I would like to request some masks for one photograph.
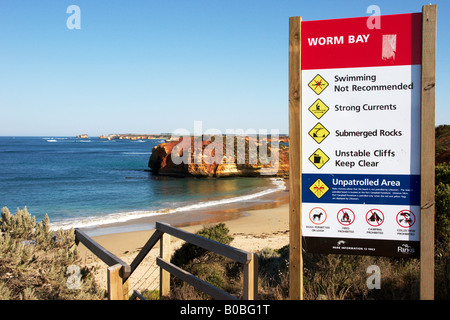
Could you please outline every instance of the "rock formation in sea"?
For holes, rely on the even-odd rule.
[[[221,142],[209,137],[189,137],[182,137],[176,141],[169,141],[158,145],[153,148],[148,165],[154,175],[181,177],[234,177],[238,176],[289,177],[289,159],[287,141],[288,137],[282,137],[272,142],[270,138],[263,140],[256,137],[233,137],[231,141],[229,137],[223,137]]]

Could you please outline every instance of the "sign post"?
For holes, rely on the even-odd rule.
[[[290,17],[289,64],[290,164],[291,282],[291,299],[302,299],[302,270],[301,249],[310,252],[421,258],[421,297],[427,299],[433,298],[425,287],[433,286],[431,264],[434,257],[434,138],[434,85],[436,17],[436,6],[424,6],[422,13],[381,16],[381,27],[377,29],[367,25],[367,17],[302,22],[300,17]]]
[[[430,300],[434,299],[434,259],[435,251],[434,244],[435,238],[434,234],[435,208],[435,89],[436,47],[436,25],[437,9],[436,5],[428,5],[423,7],[422,18],[423,25],[422,30],[422,77],[421,108],[422,112],[421,119],[422,123],[421,128],[421,253],[420,298],[424,300]]]
[[[302,258],[301,201],[301,189],[302,185],[301,178],[301,157],[302,151],[300,126],[301,118],[302,75],[301,70],[301,17],[291,17],[289,21],[289,150],[289,173],[290,177],[289,182],[289,198],[290,248],[290,261],[289,265],[290,275],[290,290],[289,294],[291,300],[303,300],[303,262]]]

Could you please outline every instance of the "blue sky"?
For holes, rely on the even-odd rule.
[[[203,121],[203,130],[214,128],[223,132],[227,129],[278,129],[282,133],[288,133],[288,24],[290,16],[302,16],[303,20],[314,20],[368,16],[367,9],[369,5],[379,5],[382,15],[419,12],[426,1],[337,1],[195,0],[173,1],[64,0],[16,1],[1,0],[0,5],[0,136],[20,135],[69,136],[86,133],[92,136],[114,133],[169,133],[181,127],[193,131],[194,121]],[[450,63],[449,59],[450,39],[450,1],[434,1],[438,6],[436,124],[450,124],[450,89]],[[68,29],[65,22],[72,15],[65,12],[70,5],[78,5],[81,11],[81,29]]]

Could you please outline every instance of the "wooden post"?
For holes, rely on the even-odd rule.
[[[107,278],[108,296],[109,300],[124,300],[123,281],[123,280],[121,276],[121,271],[122,265],[118,264],[117,264],[113,266],[112,266],[107,269]]]
[[[301,213],[301,154],[302,150],[301,139],[301,37],[301,17],[290,17],[289,20],[289,150],[289,212],[290,234],[290,260],[289,264],[290,272],[290,284],[289,295],[291,300],[303,300],[303,269],[302,246]]]
[[[258,272],[259,266],[258,259],[259,259],[257,254],[255,253],[253,253],[254,269],[253,273],[254,275],[254,299],[259,299],[258,294],[258,289],[259,281],[258,277],[259,273]]]
[[[160,266],[160,297],[169,295],[170,290],[170,273],[162,268]],[[171,238],[169,234],[165,233],[164,233],[161,238],[160,243],[160,255],[161,259],[162,259],[169,262],[170,260],[170,244]]]
[[[435,89],[436,47],[436,23],[437,9],[436,5],[424,5],[422,13],[422,80],[421,103],[421,218],[420,261],[421,265],[420,278],[420,298],[423,300],[430,300],[434,299],[434,257],[435,253],[434,246],[435,208]]]
[[[255,287],[253,286],[255,285],[254,278],[255,277],[254,272],[254,267],[255,269],[254,262],[254,256],[253,254],[251,259],[248,263],[244,264],[244,280],[243,299],[246,300],[254,300]]]
[[[129,278],[124,281],[123,277],[122,280],[122,286],[123,296],[123,300],[128,300],[129,298],[128,292],[129,290]]]

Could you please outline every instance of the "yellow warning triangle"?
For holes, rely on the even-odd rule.
[[[307,109],[318,119],[320,119],[329,109],[329,108],[322,100],[318,99]]]
[[[329,189],[329,188],[321,179],[317,179],[310,187],[309,189],[317,198],[321,198]]]
[[[319,121],[309,132],[309,135],[318,143],[320,144],[330,133]]]
[[[318,74],[318,75],[315,76],[308,85],[315,93],[319,95],[328,85],[328,83],[323,77]]]
[[[321,149],[317,149],[309,158],[310,161],[319,169],[326,164],[329,159],[329,158]]]

